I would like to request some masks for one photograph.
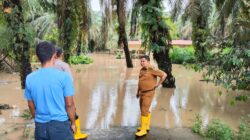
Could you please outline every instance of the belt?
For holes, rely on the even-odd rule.
[[[154,87],[153,89],[142,91],[139,92],[144,93],[151,91],[154,91],[155,89]]]

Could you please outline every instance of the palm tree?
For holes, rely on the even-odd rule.
[[[127,36],[125,28],[125,24],[126,18],[125,13],[126,15],[125,8],[126,10],[125,4],[125,0],[117,0],[117,12],[119,24],[119,35],[118,46],[121,46],[123,43],[123,47],[125,54],[127,66],[128,68],[132,68],[133,66],[132,60],[131,59],[129,50],[128,45]]]
[[[220,50],[219,51],[220,55],[216,54],[208,63],[209,67],[208,68],[208,73],[213,76],[214,80],[218,82],[222,83],[228,87],[235,89],[235,88],[240,89],[250,89],[250,58],[249,38],[250,34],[250,21],[249,23],[250,15],[250,1],[244,0],[239,1],[229,0],[222,0],[224,1],[215,0],[216,7],[218,11],[218,15],[217,22],[214,24],[219,26],[213,28],[218,31],[211,35],[212,40],[208,42],[215,46]],[[225,53],[224,49],[228,49],[228,52]]]
[[[176,0],[172,1],[170,0],[170,4],[172,5],[173,9],[171,10],[172,12],[172,17],[175,21],[181,14],[183,22],[190,20],[192,24],[192,35],[193,45],[195,48],[195,53],[198,61],[200,62],[204,62],[207,57],[207,46],[203,44],[205,44],[206,38],[209,34],[208,29],[208,19],[210,15],[212,7],[212,1],[210,0],[206,1],[202,0],[188,0],[187,4],[183,2],[187,2],[184,0]]]
[[[131,27],[133,27],[131,34],[132,36],[134,35],[136,30],[135,29],[137,21],[138,14],[140,13],[142,18],[140,22],[140,23],[142,30],[142,42],[143,40],[142,46],[144,46],[148,50],[153,52],[154,59],[155,59],[158,65],[159,69],[160,69],[167,73],[167,77],[165,81],[162,83],[163,87],[167,87],[171,88],[175,87],[175,79],[172,74],[172,64],[171,60],[169,56],[169,51],[171,47],[171,39],[168,26],[166,24],[164,19],[163,18],[163,9],[162,0],[140,0],[136,1],[136,0],[134,2],[134,6],[132,16]]]
[[[249,44],[250,28],[249,23],[250,15],[249,11],[250,7],[250,2],[247,0],[242,0],[238,1],[232,0],[211,0],[207,1],[197,0],[188,0],[187,5],[183,5],[184,0],[175,0],[174,5],[172,1],[171,1],[174,6],[172,10],[172,15],[175,20],[180,14],[185,22],[188,18],[192,23],[193,37],[194,46],[196,49],[196,53],[198,60],[204,64],[207,69],[207,75],[213,78],[214,82],[223,84],[229,88],[249,89],[250,82],[249,78],[250,62],[249,56],[250,56]],[[207,48],[216,48],[217,52],[208,59],[204,59],[206,54]]]
[[[101,10],[102,14],[102,18],[101,33],[102,40],[101,40],[102,42],[101,49],[104,50],[108,47],[106,45],[108,40],[109,34],[109,29],[112,19],[112,1],[110,0],[100,0]]]
[[[90,2],[89,0],[81,1],[79,0],[75,2],[74,5],[77,15],[76,14],[79,26],[78,24],[79,30],[78,28],[77,49],[77,55],[81,55],[79,54],[83,51],[82,50],[83,45],[87,46],[88,42],[87,44],[88,39],[91,22]]]
[[[27,38],[25,26],[24,15],[22,5],[22,1],[18,0],[4,0],[3,3],[3,10],[5,13],[5,17],[9,27],[10,28],[12,33],[13,33],[13,37],[11,46],[13,46],[13,50],[18,67],[20,71],[21,83],[22,88],[25,88],[25,83],[26,77],[30,72],[31,74],[30,54],[30,44]]]
[[[67,62],[69,62],[69,60],[71,53],[71,48],[73,41],[73,39],[72,34],[73,30],[78,30],[73,28],[73,22],[72,20],[74,15],[73,14],[73,2],[70,0],[60,0],[58,1],[57,10],[58,21],[59,35],[59,42],[60,46],[62,46],[64,50],[64,60]]]

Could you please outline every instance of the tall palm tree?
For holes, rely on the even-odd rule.
[[[25,26],[24,16],[23,7],[22,9],[23,4],[21,0],[4,0],[3,3],[3,10],[5,13],[5,17],[7,22],[10,29],[13,34],[12,44],[11,44],[13,47],[13,53],[14,51],[16,61],[20,71],[21,83],[22,88],[25,88],[25,83],[26,77],[30,72],[31,74],[30,54],[30,44],[27,38]]]
[[[187,0],[189,1],[181,0],[173,0],[175,1],[170,0],[170,3],[173,7],[171,11],[172,17],[175,21],[181,14],[183,22],[190,20],[192,24],[192,35],[193,45],[195,48],[195,53],[199,62],[204,62],[207,56],[207,46],[203,44],[205,44],[206,38],[209,34],[208,29],[208,19],[212,9],[212,1],[210,0],[205,1],[203,0]]]
[[[125,15],[126,13],[125,8],[126,10],[125,4],[126,4],[125,0],[117,0],[117,11],[119,26],[119,35],[118,46],[121,46],[123,43],[123,47],[125,54],[127,66],[128,68],[132,68],[133,66],[132,60],[131,59],[129,50],[128,45],[127,36],[125,28],[126,15]]]
[[[134,3],[135,7],[133,8],[132,19],[131,23],[133,24],[130,26],[134,28],[138,26],[136,25],[137,21],[138,14],[140,14],[142,18],[140,22],[140,23],[142,30],[142,41],[143,41],[142,45],[148,50],[153,52],[154,59],[155,59],[158,65],[159,69],[160,69],[167,73],[167,77],[165,81],[162,83],[163,87],[167,87],[171,88],[175,87],[175,79],[173,75],[172,74],[172,63],[169,55],[169,51],[171,47],[171,39],[168,26],[167,26],[165,21],[163,17],[163,7],[162,0],[134,0]],[[131,35],[133,36],[136,30],[135,29],[131,29]]]
[[[82,50],[83,45],[87,46],[88,42],[87,43],[88,39],[89,33],[91,21],[90,3],[90,1],[88,0],[83,1],[77,0],[74,4],[75,9],[76,9],[78,24],[79,29],[78,30],[77,47],[77,55],[81,55],[79,54],[83,51]]]
[[[72,20],[74,15],[73,14],[73,4],[72,0],[58,0],[57,11],[58,20],[59,36],[59,42],[60,46],[62,46],[64,50],[64,60],[67,62],[69,62],[69,60],[71,53],[71,48],[73,41],[72,34],[73,30],[78,30],[73,28],[73,22]]]
[[[112,19],[112,0],[100,0],[101,9],[102,15],[102,21],[101,30],[102,44],[101,49],[105,50],[107,47],[106,45],[108,40],[109,34],[109,29]]]

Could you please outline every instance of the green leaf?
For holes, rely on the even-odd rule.
[[[234,106],[235,104],[235,100],[231,100],[230,103],[231,106]]]

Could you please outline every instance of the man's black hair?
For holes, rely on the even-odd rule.
[[[62,48],[58,47],[56,47],[56,53],[57,57],[60,57],[63,52]]]
[[[43,64],[51,60],[52,57],[55,52],[55,47],[53,43],[45,41],[44,41],[42,42],[41,42],[37,45],[36,50],[36,54],[40,62]]]
[[[150,61],[150,57],[148,55],[144,55],[140,57],[140,59],[144,58],[148,61]]]

